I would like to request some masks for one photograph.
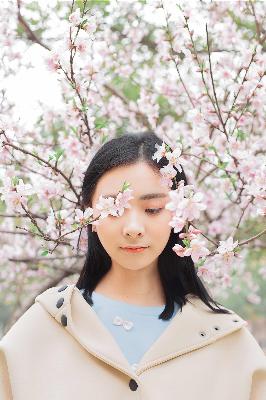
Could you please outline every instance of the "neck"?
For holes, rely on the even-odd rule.
[[[113,264],[112,264],[111,268],[101,280],[95,288],[95,292],[97,292],[119,301],[125,301],[132,304],[148,306],[161,306],[165,304],[165,298],[158,271],[157,265],[143,268],[139,270],[132,270]]]

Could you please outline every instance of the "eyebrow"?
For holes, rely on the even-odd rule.
[[[163,198],[167,197],[167,194],[163,193],[148,193],[150,194],[145,194],[139,197],[139,200],[146,200],[158,198]],[[117,194],[111,194],[102,196],[104,198],[106,198],[111,197],[116,198]]]

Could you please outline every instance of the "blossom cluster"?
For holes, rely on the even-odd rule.
[[[264,2],[253,2],[253,9],[245,2],[212,2],[208,3],[179,1],[167,2],[154,2],[128,1],[86,8],[85,2],[59,2],[54,6],[49,2],[20,5],[20,19],[25,22],[17,29],[17,9],[16,2],[3,6],[0,17],[1,80],[3,84],[23,70],[33,68],[33,62],[27,54],[38,48],[38,59],[58,83],[62,97],[61,106],[41,104],[40,114],[31,128],[25,126],[4,89],[1,93],[0,162],[5,167],[0,170],[1,211],[6,215],[1,221],[1,256],[0,291],[9,296],[9,289],[15,277],[31,291],[62,268],[62,257],[66,268],[72,266],[73,255],[79,260],[78,248],[85,253],[87,248],[86,225],[96,223],[108,215],[121,216],[132,194],[130,190],[121,191],[116,199],[100,199],[97,210],[101,213],[99,220],[94,222],[92,209],[80,210],[80,183],[90,160],[102,144],[125,131],[143,131],[153,129],[163,140],[163,145],[155,147],[153,159],[159,162],[163,156],[169,163],[161,169],[162,183],[169,188],[170,203],[166,206],[173,214],[170,224],[179,240],[172,249],[180,257],[191,257],[196,264],[198,274],[220,295],[230,288],[237,293],[242,290],[239,281],[249,293],[246,300],[256,303],[260,301],[259,289],[253,280],[254,276],[244,258],[253,249],[262,249],[265,230],[266,203],[265,110],[264,100],[266,95],[264,36],[263,22],[266,10]],[[182,166],[189,181],[188,185],[182,180],[173,188],[177,172],[182,174]],[[265,269],[262,264],[257,273],[265,280]],[[47,15],[45,30],[41,15]],[[152,19],[157,15],[164,20],[159,22]],[[25,34],[18,34],[25,27]]]

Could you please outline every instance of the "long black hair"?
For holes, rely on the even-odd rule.
[[[84,177],[81,194],[83,210],[88,207],[92,207],[92,197],[98,181],[104,173],[113,168],[125,165],[131,165],[141,161],[145,161],[149,165],[158,173],[160,169],[168,164],[168,160],[164,157],[158,162],[152,158],[156,150],[155,144],[162,145],[163,141],[152,131],[137,133],[126,133],[121,136],[112,139],[104,143],[96,153],[91,160]],[[182,307],[186,304],[187,300],[186,295],[191,294],[200,298],[213,312],[220,313],[230,313],[229,310],[220,308],[218,303],[212,299],[197,273],[193,262],[190,256],[180,257],[173,251],[174,244],[178,244],[183,245],[182,240],[178,238],[179,233],[174,233],[174,228],[172,228],[168,241],[164,249],[158,258],[158,270],[166,300],[165,308],[159,316],[160,319],[168,320],[172,317],[174,310],[174,302],[178,303],[182,312]],[[83,296],[90,305],[94,304],[91,297],[93,291],[99,282],[111,267],[111,258],[102,245],[96,232],[92,232],[92,224],[86,226],[88,237],[88,247],[85,260],[84,265],[76,285],[77,289],[83,289]],[[180,180],[184,180],[184,184],[187,185],[187,180],[183,168],[181,173],[176,170],[177,174],[170,190],[176,190],[176,185]],[[212,305],[213,303],[217,308]]]

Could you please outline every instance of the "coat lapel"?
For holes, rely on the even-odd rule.
[[[144,355],[141,360],[136,371],[137,376],[145,370],[166,361],[205,346],[229,334],[247,324],[247,322],[233,312],[232,314],[218,314],[214,313],[199,299],[192,295],[188,295],[186,305],[173,318],[165,330]],[[89,352],[103,361],[125,373],[130,376],[134,375],[133,371],[122,351],[113,336],[101,321],[94,310],[86,301],[77,287],[74,285],[69,285],[64,288],[54,287],[47,290],[35,298],[35,302],[39,302],[63,327],[71,335]]]
[[[217,340],[239,329],[248,323],[231,310],[232,314],[221,314],[213,313],[198,297],[191,295],[187,295],[187,304],[174,317],[163,333],[152,345],[142,358],[139,364],[138,372],[142,372],[156,365],[208,345]]]

